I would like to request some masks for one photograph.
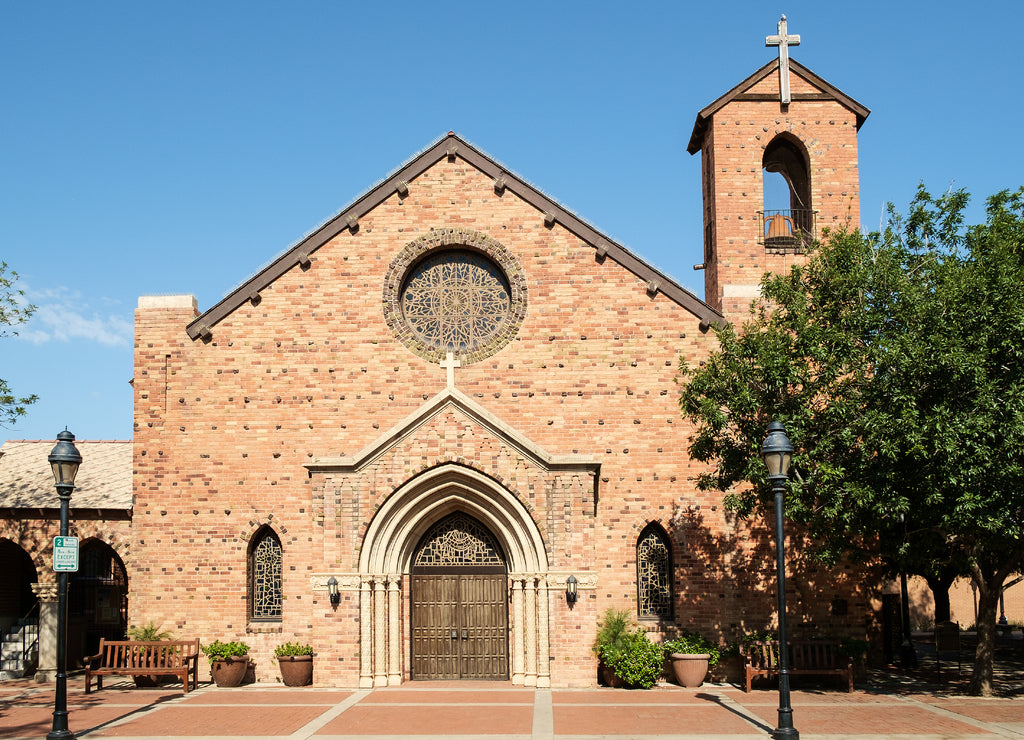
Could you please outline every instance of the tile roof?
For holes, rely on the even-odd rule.
[[[71,509],[110,509],[131,511],[132,505],[132,441],[76,441],[76,445],[83,458],[71,500]],[[59,509],[59,503],[50,466],[47,459],[56,442],[48,441],[7,441],[0,448],[0,508]]]

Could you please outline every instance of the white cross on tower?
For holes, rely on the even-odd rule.
[[[440,362],[439,365],[446,369],[446,387],[453,390],[455,381],[454,378],[454,369],[461,366],[460,361],[454,357],[453,352],[446,352],[446,359]]]
[[[778,34],[766,37],[765,43],[766,47],[773,46],[779,46],[779,64],[780,100],[782,104],[789,104],[791,101],[789,81],[789,58],[788,49],[789,45],[796,46],[800,45],[800,35],[788,35],[786,15],[782,15],[781,19],[778,24]]]

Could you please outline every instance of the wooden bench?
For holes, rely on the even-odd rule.
[[[825,641],[789,641],[789,675],[812,675],[845,677],[848,691],[853,692],[853,659],[841,654],[839,642]],[[752,678],[759,676],[766,676],[770,677],[778,675],[779,641],[756,641],[741,647],[741,653],[744,657],[745,669],[745,691],[750,693]]]
[[[133,676],[178,676],[183,684],[183,692],[187,694],[190,688],[189,677],[191,673],[191,688],[196,689],[198,669],[199,639],[172,641],[117,641],[100,638],[99,653],[85,658],[85,693],[90,693],[92,678],[96,678],[97,690],[102,690],[103,676],[110,675]],[[98,663],[98,667],[93,668],[94,663]]]

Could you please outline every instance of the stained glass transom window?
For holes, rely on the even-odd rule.
[[[524,273],[515,255],[485,234],[462,228],[434,229],[406,245],[391,263],[385,276],[382,307],[385,320],[398,339],[417,355],[434,363],[441,363],[450,352],[464,366],[491,356],[515,338],[525,317],[527,301],[527,285]]]
[[[668,617],[672,616],[671,553],[667,538],[659,527],[651,526],[643,532],[637,542],[638,613],[640,617],[655,618]]]
[[[406,279],[401,302],[403,315],[411,328],[425,343],[453,353],[463,354],[487,343],[501,327],[508,315],[510,306],[510,292],[508,284],[499,267],[483,255],[463,250],[450,250],[429,256],[414,267]]]
[[[488,530],[476,520],[464,514],[454,514],[442,520],[433,526],[424,537],[414,560],[414,566],[504,566],[504,559],[499,547]]]
[[[251,620],[256,621],[279,621],[282,616],[282,549],[279,541],[272,531],[264,529],[250,552],[250,586]]]

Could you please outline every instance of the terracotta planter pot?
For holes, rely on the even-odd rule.
[[[682,687],[693,688],[701,686],[708,672],[709,654],[689,654],[671,653],[670,659],[676,680]]]
[[[604,664],[600,662],[598,672],[599,684],[609,687],[616,688],[625,688],[626,684],[624,680],[616,675],[612,669]]]
[[[313,663],[313,655],[300,655],[298,656],[278,656],[280,671],[283,683],[291,687],[312,685]]]
[[[218,687],[237,687],[244,681],[249,664],[249,658],[246,656],[228,657],[214,661],[211,666],[212,677]]]

